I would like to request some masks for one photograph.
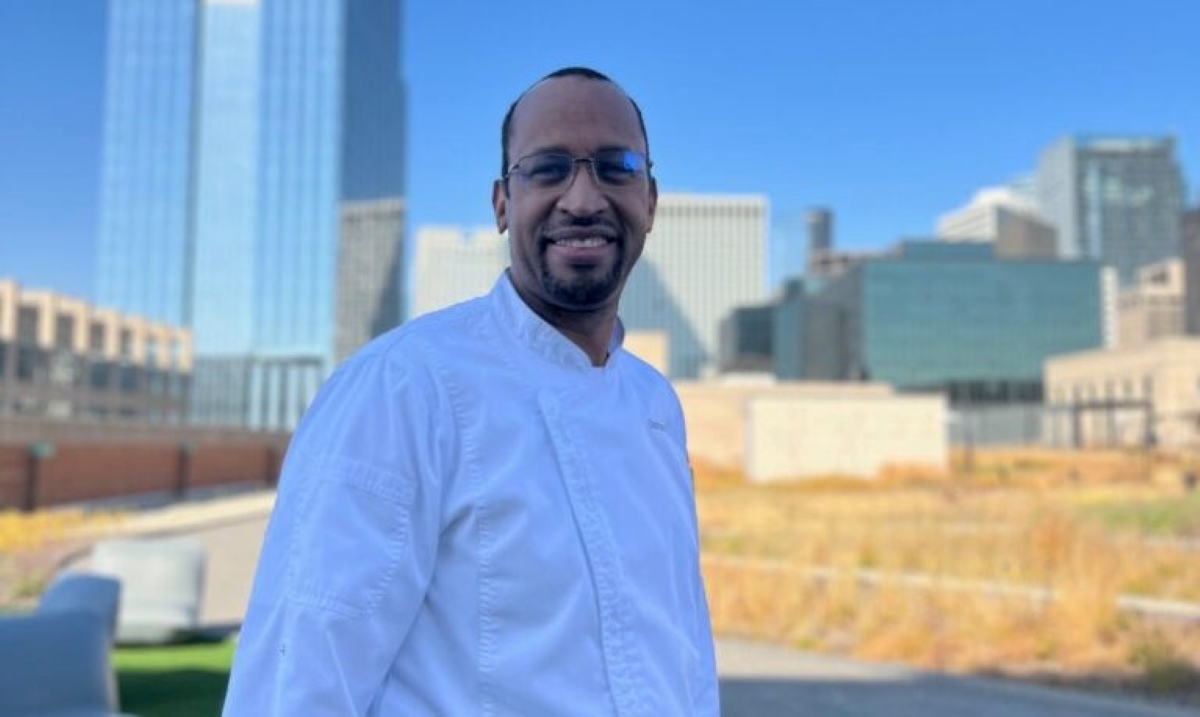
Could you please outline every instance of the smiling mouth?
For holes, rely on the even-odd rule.
[[[590,237],[567,238],[555,240],[551,240],[551,244],[558,246],[572,248],[593,248],[602,246],[608,244],[611,240],[604,237],[596,236]]]

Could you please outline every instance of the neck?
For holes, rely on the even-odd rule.
[[[592,365],[598,367],[605,365],[609,355],[609,346],[616,318],[614,313],[606,316],[589,316],[583,317],[576,315],[553,318],[543,315],[543,318],[567,338],[582,349],[589,358]]]
[[[617,316],[615,304],[602,306],[592,309],[573,310],[565,309],[539,301],[527,295],[517,283],[512,283],[522,301],[535,313],[583,351],[589,358],[592,365],[598,367],[605,365],[609,354],[609,346],[615,326]]]

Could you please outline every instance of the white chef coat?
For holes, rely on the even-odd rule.
[[[311,715],[717,715],[719,710],[710,624],[699,568],[698,538],[682,411],[671,387],[655,370],[620,347],[623,331],[618,324],[605,366],[593,367],[583,351],[526,307],[504,274],[488,295],[415,320],[379,338],[338,368],[310,407],[288,451],[247,614],[239,639],[224,714],[228,716]]]

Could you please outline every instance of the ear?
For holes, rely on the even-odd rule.
[[[492,202],[497,229],[498,233],[502,234],[506,232],[508,228],[507,215],[507,207],[508,197],[504,180],[500,179],[496,179],[493,184]]]
[[[647,224],[645,229],[646,233],[650,233],[653,227],[658,197],[657,184],[656,179],[651,177],[649,183],[649,192],[648,217]]]

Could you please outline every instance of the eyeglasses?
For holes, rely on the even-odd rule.
[[[648,176],[652,163],[645,154],[628,149],[603,149],[588,157],[575,157],[568,153],[556,151],[539,152],[521,158],[507,169],[500,179],[507,180],[514,174],[523,181],[535,187],[548,189],[566,186],[574,176],[577,165],[581,163],[589,163],[593,179],[601,186],[614,188],[627,186]]]

